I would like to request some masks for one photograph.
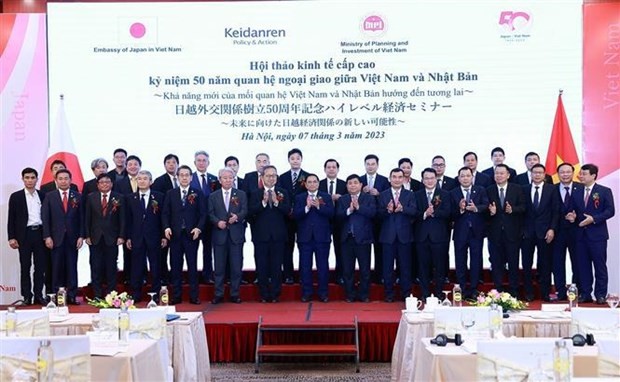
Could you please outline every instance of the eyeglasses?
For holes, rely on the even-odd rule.
[[[445,164],[443,163],[437,163],[439,164],[434,163],[433,165],[432,163],[432,167],[445,167]]]
[[[111,180],[107,179],[105,180],[100,180],[96,183],[100,184],[103,184],[112,183]]]

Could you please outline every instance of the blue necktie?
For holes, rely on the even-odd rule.
[[[537,209],[539,205],[539,197],[540,199],[539,190],[540,186],[535,186],[535,191],[533,201],[533,205],[535,209]]]
[[[204,195],[207,195],[207,188],[206,175],[204,174],[201,175],[202,178],[201,183],[201,187]]]
[[[501,189],[500,187],[500,191],[499,195],[501,208],[503,209],[505,200],[505,195],[503,186]]]

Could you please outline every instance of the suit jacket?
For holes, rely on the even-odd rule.
[[[526,172],[520,174],[516,176],[516,178],[514,182],[518,184],[523,186],[527,185],[531,183],[529,177],[527,170]],[[547,174],[546,173],[544,182],[549,184],[553,184],[553,180],[551,176]]]
[[[399,202],[403,207],[403,211],[396,213],[388,213],[387,208],[388,204],[393,200],[392,188],[390,187],[379,194],[377,201],[377,215],[381,221],[381,228],[379,236],[379,242],[386,244],[395,244],[397,241],[404,244],[413,242],[413,233],[412,224],[415,219],[417,211],[414,195],[411,191],[401,188],[399,196]]]
[[[346,183],[344,180],[340,179],[336,179],[335,184],[334,182],[335,189],[335,193],[341,195],[343,195],[347,193]],[[328,180],[329,179],[325,178],[319,181],[319,191],[325,192],[328,193],[329,189],[329,185]]]
[[[52,181],[42,185],[41,186],[40,190],[43,196],[47,195],[48,192],[54,191],[58,189],[56,185],[55,181]],[[78,192],[78,186],[72,183],[70,185],[70,189],[76,192]]]
[[[248,205],[249,216],[251,217],[252,242],[264,242],[272,240],[282,242],[286,242],[288,238],[288,234],[287,223],[292,201],[286,190],[277,186],[273,188],[279,201],[277,206],[268,204],[264,207],[262,202],[265,191],[257,188],[250,193]]]
[[[570,212],[575,211],[575,202],[574,198],[575,192],[579,189],[581,189],[582,195],[586,195],[583,192],[584,187],[583,184],[577,182],[573,182],[570,192],[570,196],[565,203],[561,195],[561,189],[565,186],[560,183],[555,185],[556,191],[555,191],[558,195],[560,207],[559,225],[559,229],[569,232],[568,234],[572,235],[572,231],[577,228],[578,223],[577,219],[573,224],[564,217]]]
[[[525,238],[533,238],[544,239],[547,231],[551,228],[555,233],[558,229],[559,217],[559,196],[554,185],[543,183],[538,208],[534,208],[533,202],[531,196],[532,184],[526,186],[522,186],[524,194],[526,210],[523,223]]]
[[[168,191],[173,189],[174,185],[168,173],[165,173],[160,176],[156,178],[151,186],[151,190],[153,190],[157,191],[161,193],[165,196]]]
[[[114,182],[112,190],[124,196],[127,196],[133,193],[133,190],[131,186],[131,183],[129,175],[126,175],[126,176],[119,180]]]
[[[25,243],[28,219],[28,212],[26,198],[24,189],[20,189],[19,191],[12,193],[9,199],[7,228],[9,240],[15,239],[19,243]],[[36,190],[41,202],[43,202],[44,198],[42,194],[39,190]]]
[[[457,180],[447,176],[445,175],[442,177],[441,188],[442,189],[449,192],[450,191],[455,188],[459,186],[459,184]],[[419,188],[422,189],[422,188],[423,187]]]
[[[246,173],[245,175],[243,183],[239,188],[243,190],[248,195],[249,195],[253,192],[259,188],[258,182],[259,176],[258,172],[256,171],[252,171],[254,172]]]
[[[415,231],[415,241],[418,242],[429,240],[433,243],[440,243],[449,242],[450,238],[450,221],[452,214],[450,193],[448,191],[435,187],[432,197],[432,203],[434,207],[434,212],[433,216],[428,216],[424,220],[424,213],[428,206],[427,192],[425,188],[415,193],[415,199],[417,210],[417,220],[414,227]]]
[[[204,232],[207,218],[207,201],[200,190],[189,186],[185,204],[183,205],[181,188],[176,188],[168,191],[165,198],[162,214],[162,227],[164,231],[169,227],[172,231],[172,239],[177,240],[181,238],[184,224],[186,232],[191,232],[195,227]]]
[[[285,189],[293,198],[293,204],[297,201],[296,196],[302,193],[306,192],[305,179],[309,173],[302,169],[298,171],[297,185],[294,192],[293,190],[292,179],[292,171],[290,170],[285,172],[278,177],[277,185]]]
[[[141,199],[141,195],[140,191],[131,194],[126,197],[127,205],[127,239],[132,241],[132,248],[139,248],[146,242],[153,246],[159,247],[163,235],[162,224],[162,215],[164,203],[164,194],[151,189],[146,210]]]
[[[208,173],[206,175],[207,189],[203,190],[202,189],[201,183],[202,179],[197,172],[193,172],[192,179],[190,183],[190,187],[199,190],[203,191],[203,197],[204,196],[208,198],[211,193],[216,190],[220,188],[219,182],[216,176],[212,174]]]
[[[576,221],[580,222],[585,218],[584,214],[592,215],[595,223],[582,227],[578,227],[577,232],[577,240],[581,240],[585,238],[595,241],[608,240],[609,236],[606,221],[614,216],[615,210],[613,195],[611,189],[596,183],[591,188],[587,206],[585,203],[585,187],[576,189],[573,194],[573,198],[577,217]]]
[[[494,184],[494,177],[492,178],[483,173],[479,171],[477,171],[475,176],[474,179],[474,185],[485,187],[485,188],[490,186]]]
[[[42,211],[43,233],[43,239],[51,237],[54,243],[55,248],[59,247],[64,243],[65,234],[71,245],[75,246],[78,238],[83,236],[83,215],[84,209],[81,194],[75,191],[70,189],[67,194],[68,200],[67,212],[64,211],[61,195],[59,191],[49,193],[43,202]]]
[[[107,175],[109,176],[113,183],[115,183],[116,182],[118,173],[117,173],[115,168],[114,168],[108,172]],[[127,177],[128,175],[127,171],[125,168],[122,172],[123,177]]]
[[[374,188],[376,188],[380,193],[390,188],[390,183],[387,177],[384,176],[376,173],[375,175],[374,184]],[[361,177],[363,187],[368,185],[368,175],[366,174]],[[412,188],[413,186],[413,178],[412,180]]]
[[[243,190],[245,185],[244,186],[245,180],[246,179],[237,176],[236,178],[237,180],[237,186],[236,188],[240,190]],[[246,197],[249,196],[247,192],[246,194]],[[220,187],[221,189],[221,184]],[[218,183],[219,185],[219,182]],[[234,188],[234,185],[233,186]]]
[[[336,216],[342,225],[342,229],[340,238],[343,243],[351,232],[353,235],[354,241],[358,244],[370,244],[374,241],[373,230],[373,219],[376,214],[376,199],[369,194],[361,192],[358,198],[359,209],[355,210],[350,214],[346,214],[351,202],[352,198],[350,194],[345,194],[339,199],[336,211]]]
[[[505,203],[509,203],[512,207],[512,214],[507,214],[500,204],[499,193],[497,185],[492,185],[487,188],[487,195],[489,200],[489,204],[494,203],[497,207],[495,215],[490,216],[487,231],[489,240],[498,242],[501,241],[503,231],[510,242],[519,242],[522,237],[522,216],[525,212],[525,198],[521,186],[513,183],[507,183],[505,191]]]
[[[97,180],[98,179],[94,178],[84,183],[83,188],[82,195],[85,197],[89,195],[90,193],[98,191],[97,182]]]
[[[219,189],[211,193],[208,200],[208,213],[210,221],[213,226],[212,231],[212,241],[214,245],[225,245],[229,236],[233,243],[238,244],[245,242],[245,220],[248,213],[248,202],[246,193],[241,190],[232,188],[230,197],[228,210],[226,209],[224,201],[224,189]],[[229,217],[233,213],[237,215],[238,219],[236,223],[229,225],[223,230],[217,227],[218,221],[227,221]]]
[[[474,212],[465,210],[462,214],[460,211],[460,203],[464,198],[462,190],[460,186],[451,190],[450,193],[451,197],[452,217],[454,223],[453,240],[456,242],[463,242],[467,240],[470,227],[476,238],[483,239],[485,233],[486,223],[486,216],[489,202],[485,188],[473,185],[470,189],[470,199],[476,206],[479,212]]]
[[[492,166],[488,168],[481,172],[488,176],[491,180],[492,184],[495,184],[494,174],[495,168],[496,167]],[[517,183],[516,182],[517,175],[515,170],[509,167],[509,182]]]
[[[104,240],[107,246],[115,245],[118,238],[126,238],[125,199],[121,194],[111,191],[108,195],[108,202],[105,216],[103,216],[101,201],[101,193],[98,191],[87,196],[85,205],[84,238],[90,238],[93,245],[97,245],[100,240]]]
[[[423,184],[419,181],[415,179],[411,178],[410,179],[410,187],[409,191],[414,192],[414,193],[418,191],[423,188]]]
[[[319,243],[327,243],[331,242],[331,238],[330,219],[334,216],[335,208],[330,195],[328,193],[317,191],[317,197],[320,201],[320,206],[318,209],[313,207],[306,213],[305,209],[308,196],[308,191],[304,192],[296,196],[293,208],[293,216],[298,223],[297,238],[297,243],[307,243],[311,241]]]

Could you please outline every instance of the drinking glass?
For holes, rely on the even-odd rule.
[[[101,316],[100,318],[99,314],[93,314],[91,317],[91,319],[92,327],[95,332],[99,332],[101,329]]]
[[[149,309],[153,308],[157,308],[158,306],[154,299],[154,296],[158,293],[153,292],[149,292],[148,294],[151,298],[151,299],[147,305],[146,308]]]
[[[475,325],[475,313],[469,310],[465,310],[461,312],[461,324],[467,334],[469,334],[469,329]]]
[[[58,308],[54,302],[55,294],[53,293],[49,293],[51,294],[47,294],[49,301],[47,305],[46,306],[46,310],[49,312],[56,312]]]
[[[449,294],[452,292],[449,290],[445,290],[441,292],[443,292],[445,297],[441,304],[443,306],[452,306],[452,303],[449,298]]]
[[[610,294],[612,293],[608,294],[606,300],[608,304],[611,309],[615,309],[619,304],[620,298],[617,294]]]

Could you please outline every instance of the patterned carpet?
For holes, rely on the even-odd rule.
[[[347,362],[340,363],[266,363],[261,365],[259,374],[254,374],[254,363],[211,363],[211,370],[212,382],[223,381],[229,382],[238,381],[254,381],[287,382],[291,381],[328,382],[385,382],[390,381],[391,368],[390,363],[360,363],[360,373],[355,373],[355,364]]]

